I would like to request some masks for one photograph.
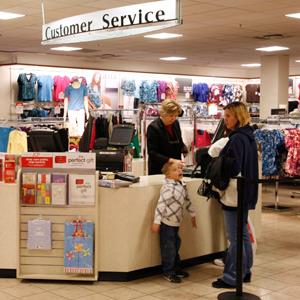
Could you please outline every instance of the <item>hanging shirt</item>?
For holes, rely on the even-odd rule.
[[[284,137],[283,133],[279,130],[274,129],[274,130],[259,129],[254,132],[256,141],[261,145],[262,155],[262,175],[267,176],[278,175],[279,169],[279,162],[278,157],[279,159],[278,151],[279,147],[284,144]]]
[[[207,102],[208,100],[209,92],[209,88],[207,84],[205,83],[196,83],[198,84],[193,84],[192,89],[192,94],[195,101],[200,102]]]
[[[101,106],[102,104],[101,96],[101,92],[98,86],[94,87],[90,85],[88,85],[88,94],[89,98],[92,102],[97,108]]]
[[[285,168],[286,173],[292,176],[300,176],[300,129],[298,128],[295,128],[291,129],[285,130],[285,147],[287,148],[288,152],[286,161]]]
[[[145,80],[141,82],[140,91],[140,100],[145,102],[148,103],[158,102],[157,93],[157,89],[158,85],[157,81],[145,81]]]
[[[28,152],[27,135],[27,133],[23,131],[19,130],[14,130],[9,133],[8,145],[7,150],[8,153],[17,154],[21,154],[25,152]]]
[[[18,94],[18,100],[25,101],[30,101],[36,99],[36,92],[35,88],[37,81],[37,77],[35,74],[31,73],[20,73],[17,80],[19,89]]]
[[[210,87],[209,96],[209,102],[212,103],[216,103],[218,104],[222,99],[222,95],[223,85],[216,84],[212,84]]]
[[[7,152],[8,142],[10,132],[14,129],[13,128],[7,127],[0,127],[0,152]]]
[[[43,102],[52,101],[52,97],[53,81],[52,77],[48,75],[44,75],[42,76],[38,76],[38,95],[37,100],[41,102]]]
[[[68,97],[69,101],[68,106],[68,110],[79,110],[84,109],[84,97],[87,96],[87,87],[81,84],[79,88],[75,88],[71,85],[66,88],[65,93],[65,97]]]
[[[135,95],[136,85],[134,80],[122,80],[121,87],[123,95],[129,96],[133,96]]]
[[[62,76],[55,76],[53,79],[54,88],[53,93],[53,100],[57,102],[63,102],[65,97],[64,93],[67,86],[68,87],[70,83],[70,81],[69,77],[65,76],[61,77]]]
[[[250,84],[246,85],[246,102],[251,103],[259,103],[260,101],[260,85],[256,84]]]

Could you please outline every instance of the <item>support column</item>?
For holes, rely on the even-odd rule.
[[[268,56],[263,56],[261,60],[261,68],[260,107],[260,118],[266,118],[271,115],[271,108],[279,108],[285,106],[288,110],[288,88],[289,66],[289,55],[270,55]]]

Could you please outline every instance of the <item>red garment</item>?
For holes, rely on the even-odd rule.
[[[204,134],[200,134],[197,129],[196,134],[196,147],[199,148],[211,145],[211,139],[209,134],[205,129],[203,133]]]
[[[63,102],[64,100],[64,92],[66,88],[70,83],[70,81],[69,77],[65,76],[63,77],[59,76],[55,76],[53,79],[54,85],[53,96],[53,100],[57,102]]]
[[[285,130],[285,146],[288,151],[287,157],[285,165],[285,169],[286,173],[292,176],[300,176],[300,129],[296,128],[291,129]]]
[[[96,119],[93,120],[91,135],[89,147],[90,150],[93,150],[94,149],[94,145],[96,136]]]
[[[172,125],[173,124],[169,125],[165,126],[165,127],[167,131],[171,137],[172,138],[174,138],[174,133]]]

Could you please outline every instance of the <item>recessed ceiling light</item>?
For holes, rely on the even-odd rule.
[[[247,67],[252,68],[259,67],[262,65],[259,63],[251,63],[247,64],[241,64],[242,67]]]
[[[23,14],[19,14],[6,12],[0,11],[0,20],[6,20],[18,18],[26,16]]]
[[[75,47],[61,46],[62,47],[57,47],[51,48],[51,50],[58,51],[68,51],[66,52],[71,51],[75,51],[82,50],[82,48]]]
[[[290,14],[287,14],[284,16],[288,17],[300,19],[300,13],[294,13]]]
[[[188,58],[184,57],[177,57],[173,56],[171,57],[164,57],[160,58],[160,60],[173,61],[185,60]]]
[[[289,48],[288,47],[276,46],[270,46],[268,47],[256,48],[257,51],[262,51],[269,52],[278,51],[289,50]]]
[[[143,36],[146,38],[161,39],[169,39],[173,38],[180,37],[183,35],[181,34],[165,33],[158,33],[156,34],[147,35]]]
[[[295,62],[300,63],[300,60],[295,60]]]

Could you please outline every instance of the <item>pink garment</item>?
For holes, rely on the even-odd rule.
[[[162,95],[163,93],[165,94],[166,93],[167,83],[168,82],[162,81],[157,81],[159,85],[157,89],[157,94],[158,102],[160,102],[164,100],[165,99],[165,95],[164,95],[164,99],[162,99]]]
[[[289,129],[285,130],[285,146],[288,151],[285,167],[285,169],[286,173],[292,176],[300,176],[300,129],[296,128],[291,128],[293,129]]]
[[[178,91],[179,87],[177,80],[174,84],[172,82],[168,82],[167,84],[166,91],[166,99],[171,99],[176,100],[177,98]]]
[[[63,102],[64,100],[64,92],[66,88],[70,83],[70,81],[69,77],[65,76],[64,77],[60,76],[55,76],[53,79],[54,84],[53,99],[54,101],[59,102]]]

